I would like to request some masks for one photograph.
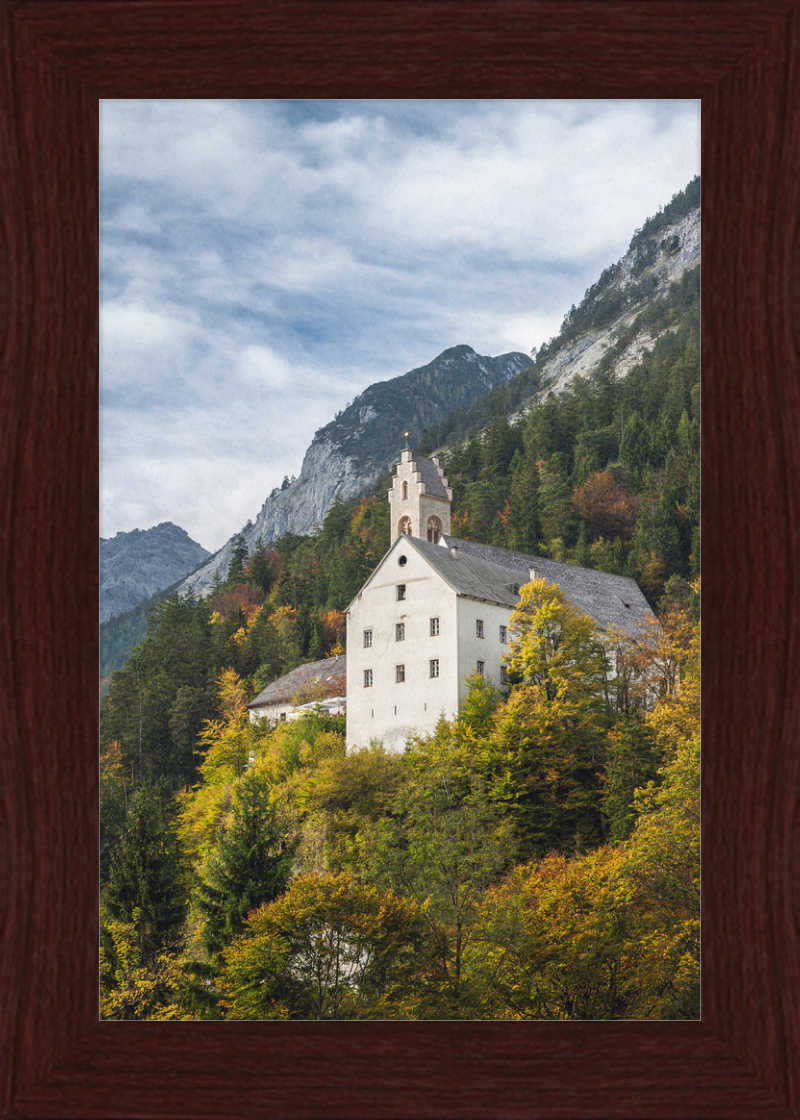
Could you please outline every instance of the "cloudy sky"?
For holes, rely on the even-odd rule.
[[[700,168],[700,109],[698,101],[415,101],[105,100],[101,104],[101,535],[173,521],[212,552],[256,515],[271,488],[298,471],[313,434],[368,385],[426,364],[447,347],[463,343],[486,355],[529,350],[555,335],[565,312],[626,248],[634,229],[687,184]]]

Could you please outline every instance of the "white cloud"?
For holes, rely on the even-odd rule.
[[[246,347],[239,357],[238,370],[244,381],[266,391],[283,388],[292,382],[293,370],[291,364],[267,346],[250,345]]]

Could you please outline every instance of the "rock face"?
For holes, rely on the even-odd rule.
[[[135,529],[129,532],[120,532],[110,539],[100,538],[100,621],[103,622],[134,607],[157,591],[166,589],[184,576],[211,554],[189,537],[185,530],[168,521],[146,530]]]
[[[363,493],[400,455],[406,429],[413,446],[424,428],[442,418],[450,408],[466,405],[498,384],[504,384],[531,364],[529,355],[515,352],[494,358],[478,355],[470,346],[462,345],[446,350],[427,365],[391,380],[372,384],[330,423],[318,431],[306,452],[299,477],[267,498],[254,522],[249,522],[241,532],[251,552],[259,536],[266,545],[288,531],[306,535],[322,520],[337,495],[345,500]],[[183,594],[191,587],[198,595],[203,595],[217,573],[226,578],[235,538],[231,538],[206,564],[182,583],[178,591]]]
[[[637,270],[637,257],[642,251],[642,247],[632,248],[618,264],[616,274],[608,287],[609,291],[630,292],[635,284],[650,289],[642,300],[637,300],[609,324],[599,331],[588,331],[560,348],[544,365],[542,379],[548,390],[557,393],[567,388],[576,375],[584,377],[592,373],[608,350],[614,346],[617,337],[630,325],[646,304],[662,296],[671,283],[680,279],[687,270],[698,267],[700,263],[701,233],[700,207],[697,206],[675,223],[660,230],[652,245],[645,245],[656,259],[642,270]],[[658,335],[643,331],[637,335],[614,361],[615,377],[622,377],[640,360],[644,351],[653,347]]]

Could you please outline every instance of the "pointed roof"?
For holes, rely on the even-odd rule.
[[[412,452],[412,460],[421,476],[421,480],[425,485],[426,494],[447,499],[449,498],[436,465],[432,458],[418,455]]]

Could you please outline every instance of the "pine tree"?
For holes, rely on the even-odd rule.
[[[539,501],[540,474],[534,459],[517,451],[511,464],[512,476],[510,495],[504,517],[506,535],[505,540],[506,547],[525,553],[534,554],[538,551],[541,531]]]
[[[661,758],[655,739],[640,711],[630,707],[608,733],[602,810],[607,821],[608,839],[612,842],[624,840],[631,834],[635,826],[636,814],[634,807],[635,791],[656,779]]]
[[[232,587],[239,583],[243,578],[244,569],[248,554],[248,548],[244,536],[240,533],[236,538],[234,542],[226,580],[225,582],[227,587]]]
[[[650,441],[645,424],[638,412],[634,412],[625,425],[620,450],[620,458],[626,464],[637,481],[641,482],[650,459]]]
[[[252,558],[249,567],[248,575],[251,582],[261,589],[264,595],[268,596],[277,575],[276,568],[276,554],[267,552],[260,535],[256,542]]]
[[[123,834],[112,857],[110,877],[105,889],[103,901],[112,917],[136,923],[140,952],[144,960],[163,948],[170,948],[179,935],[186,908],[186,901],[181,865],[181,856],[173,820],[174,812],[166,783],[161,781],[153,785],[145,784],[131,796]]]
[[[557,552],[563,553],[564,547],[572,543],[577,527],[577,518],[572,501],[570,488],[565,476],[562,457],[556,453],[549,462],[540,464],[540,478],[539,501],[543,539],[553,559],[561,559]]]

